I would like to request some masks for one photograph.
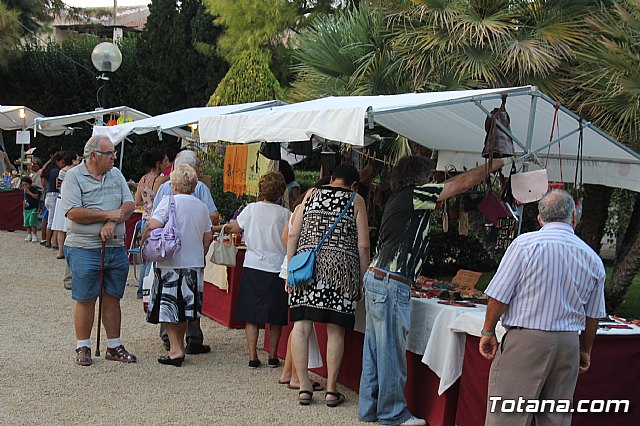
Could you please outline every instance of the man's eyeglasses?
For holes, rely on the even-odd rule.
[[[117,156],[117,152],[113,150],[109,151],[103,151],[97,150],[93,152],[95,152],[102,155],[111,156]]]

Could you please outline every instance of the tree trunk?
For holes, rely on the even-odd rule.
[[[613,191],[613,188],[600,185],[593,185],[589,184],[585,186],[585,195],[582,210],[582,214],[579,228],[577,233],[596,253],[600,253],[605,227],[608,216],[608,209]]]
[[[640,269],[640,197],[637,197],[634,206],[629,224],[619,252],[617,254],[612,275],[610,280],[605,289],[605,296],[607,312],[612,313],[624,300],[626,293],[634,278]]]

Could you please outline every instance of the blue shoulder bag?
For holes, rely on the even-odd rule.
[[[313,276],[316,255],[323,243],[329,236],[346,213],[353,202],[356,193],[353,192],[348,202],[343,210],[333,224],[313,250],[296,254],[291,259],[288,266],[288,283],[290,287],[294,288],[311,280]]]

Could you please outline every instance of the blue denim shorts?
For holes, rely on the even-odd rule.
[[[91,301],[97,299],[100,293],[100,274],[101,248],[88,249],[64,246],[64,253],[68,264],[72,272],[72,299],[81,302]],[[119,299],[123,297],[129,269],[129,260],[124,247],[106,247],[104,265],[104,284],[103,291]]]

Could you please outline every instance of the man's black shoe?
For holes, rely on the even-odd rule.
[[[193,355],[194,354],[201,354],[208,353],[211,351],[211,347],[208,345],[198,344],[195,344],[191,345],[187,345],[185,350],[187,354]]]

